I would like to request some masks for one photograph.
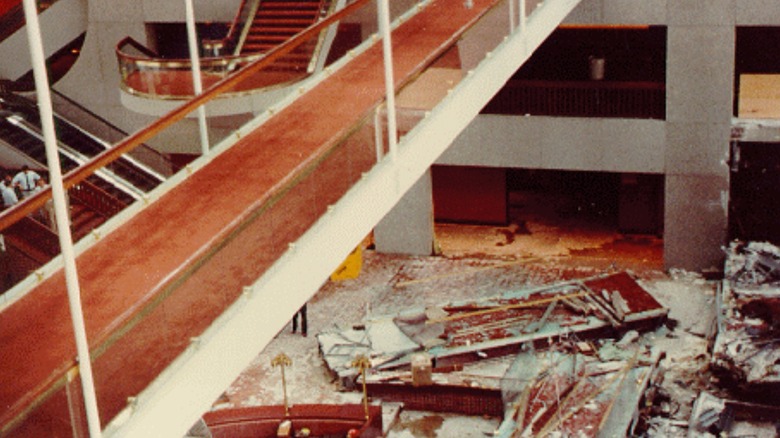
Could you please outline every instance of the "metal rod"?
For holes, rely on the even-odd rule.
[[[392,160],[395,161],[397,152],[397,131],[395,97],[395,86],[393,72],[392,45],[391,41],[389,4],[388,0],[379,0],[377,4],[380,34],[383,40],[383,44],[385,75],[388,136],[389,151]]]
[[[64,264],[64,270],[78,359],[87,419],[90,436],[94,438],[101,437],[100,422],[82,307],[79,283],[63,183],[61,168],[59,160],[51,97],[50,93],[44,53],[35,0],[24,0],[23,4],[37,96],[51,186],[57,228]]]
[[[519,28],[521,33],[525,33],[527,25],[526,20],[526,0],[519,0]]]
[[[509,22],[510,30],[509,28],[510,33],[514,33],[516,26],[516,21],[515,4],[514,0],[510,0],[508,1],[509,15]]]
[[[199,54],[199,47],[196,34],[194,14],[194,10],[192,0],[185,0],[186,18],[189,51],[192,68],[193,86],[194,96],[202,94],[203,90]],[[197,110],[202,153],[204,155],[208,154],[209,150],[208,130],[206,120],[205,103],[198,106]]]
[[[384,154],[383,150],[384,146],[383,136],[383,132],[381,120],[381,110],[382,106],[381,105],[376,108],[374,117],[375,135],[375,139],[376,161],[379,162],[383,158]]]

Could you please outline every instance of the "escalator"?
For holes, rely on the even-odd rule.
[[[71,231],[74,239],[79,240],[93,230],[156,187],[165,180],[164,176],[132,157],[126,155],[68,190]],[[4,231],[4,235],[8,250],[15,254],[15,263],[4,272],[5,289],[27,276],[29,272],[45,264],[59,253],[59,244],[52,218],[42,210],[40,214],[32,215]],[[7,93],[0,96],[0,145],[12,149],[34,168],[46,168],[47,158],[37,105],[21,96]],[[60,116],[55,116],[55,126],[59,149],[58,153],[62,171],[66,173],[83,165],[93,157],[111,146]],[[6,173],[14,173],[16,166],[4,165]],[[7,280],[9,276],[14,280]]]
[[[22,97],[10,94],[0,96],[4,111],[0,120],[0,139],[40,164],[46,162],[45,148],[40,130],[39,112],[36,104]],[[126,156],[116,161],[104,171],[97,174],[91,178],[90,182],[116,198],[128,204],[140,198],[164,181],[165,177],[132,157]],[[107,143],[85,131],[61,117],[55,115],[55,128],[59,145],[59,152],[63,173],[74,169],[111,146]]]

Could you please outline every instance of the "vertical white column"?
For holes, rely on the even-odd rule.
[[[374,133],[375,137],[375,143],[376,161],[380,162],[384,155],[384,143],[382,126],[382,122],[381,111],[382,107],[381,105],[376,108],[374,117],[375,131]]]
[[[195,26],[194,11],[192,0],[185,0],[186,18],[189,52],[192,66],[193,88],[195,96],[200,95],[203,90],[200,65],[199,50],[197,39]],[[205,106],[202,105],[197,108],[202,154],[205,155],[209,153],[209,144],[206,117]]]
[[[514,33],[516,26],[516,14],[514,8],[515,10],[515,2],[514,0],[510,0],[508,1],[509,17],[510,33]]]
[[[64,270],[76,346],[89,431],[91,438],[100,438],[101,430],[88,345],[81,302],[80,290],[67,208],[58,153],[52,106],[36,4],[35,0],[24,0],[23,4],[38,102],[48,167],[59,240],[64,262]]]
[[[526,0],[519,0],[519,23],[520,33],[524,33],[526,29]]]
[[[393,71],[392,46],[390,32],[390,17],[388,0],[380,0],[377,2],[378,12],[379,29],[383,42],[386,91],[386,98],[389,152],[392,160],[396,160],[397,146],[397,131],[394,82]]]

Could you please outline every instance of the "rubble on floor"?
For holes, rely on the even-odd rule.
[[[576,430],[583,436],[595,436],[601,430],[623,434],[636,427],[639,406],[663,356],[661,352],[651,348],[638,333],[658,328],[669,312],[626,271],[505,293],[495,297],[450,303],[370,318],[352,328],[325,331],[318,334],[321,356],[345,388],[355,388],[362,382],[352,364],[356,356],[370,359],[371,368],[363,380],[372,398],[402,402],[408,409],[505,418],[495,436],[541,436],[555,430],[568,437]]]
[[[648,390],[652,381],[657,378],[658,365],[664,353],[639,343],[637,332],[630,332],[620,342],[608,341],[597,347],[590,343],[560,342],[550,349],[539,352],[532,350],[520,354],[501,382],[506,408],[504,420],[495,435],[502,438],[542,436],[619,437],[632,435],[639,419],[640,405],[652,404]]]
[[[568,281],[546,286],[506,293],[496,297],[469,301],[446,303],[421,309],[408,309],[393,315],[374,317],[355,327],[345,330],[324,331],[318,335],[321,353],[327,365],[345,387],[353,387],[356,371],[349,365],[355,356],[361,355],[371,359],[371,375],[387,372],[409,367],[415,355],[424,352],[431,357],[433,368],[455,366],[484,358],[516,353],[519,345],[527,343],[549,343],[554,340],[567,338],[575,334],[580,337],[594,336],[624,332],[633,328],[645,330],[657,327],[666,317],[668,310],[659,303],[626,272]]]
[[[720,398],[708,392],[701,392],[694,405],[694,409],[689,422],[689,438],[703,438],[717,436],[745,437],[749,436],[762,437],[778,436],[780,432],[780,406],[771,406]]]
[[[736,341],[754,352],[773,345],[776,335],[756,329],[777,327],[772,316],[778,314],[770,292],[780,285],[775,263],[780,259],[780,251],[770,246],[750,244],[750,251],[729,258],[724,281],[714,281],[698,273],[679,270],[639,272],[638,276],[606,267],[594,268],[558,258],[527,262],[485,258],[403,257],[366,253],[364,271],[358,279],[327,285],[310,303],[310,326],[317,335],[305,338],[283,331],[228,393],[229,406],[281,403],[276,371],[269,365],[271,356],[286,350],[295,358],[292,385],[293,400],[327,403],[360,403],[362,379],[352,364],[359,355],[371,360],[365,383],[372,402],[395,406],[397,415],[383,422],[389,438],[515,436],[536,436],[549,429],[549,436],[634,436],[646,438],[737,436],[775,437],[780,416],[768,400],[752,400],[745,397],[774,392],[735,391],[720,368]],[[598,301],[584,315],[581,296],[571,296],[586,292]],[[713,343],[716,314],[720,323],[717,348]],[[745,379],[748,373],[738,370],[724,373]],[[735,283],[740,294],[727,297]],[[761,287],[746,286],[750,281],[761,282]],[[729,325],[727,315],[740,317]],[[730,332],[742,324],[742,332]],[[744,410],[764,416],[745,415]]]
[[[735,386],[736,390],[755,399],[763,399],[778,404],[776,393],[780,386],[780,313],[780,248],[768,243],[755,242],[745,243],[734,242],[730,247],[727,256],[725,275],[718,294],[718,314],[717,335],[714,340],[712,359],[713,367],[725,381]]]

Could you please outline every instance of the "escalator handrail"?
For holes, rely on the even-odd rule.
[[[54,116],[56,120],[55,125],[64,138],[66,132],[74,133],[89,140],[89,144],[80,139],[78,144],[61,142],[59,137],[58,142],[60,151],[70,153],[68,157],[80,165],[92,157],[110,148],[111,144],[99,138],[55,112]],[[145,192],[165,181],[167,177],[145,163],[128,154],[113,163],[114,170],[110,179],[118,180],[127,185],[136,185],[128,182],[127,179],[113,174],[117,172],[122,173],[126,176],[134,175],[131,179],[141,184],[140,188]],[[36,103],[24,97],[11,93],[0,96],[0,101],[6,103],[11,111],[22,114],[17,122],[13,117],[5,117],[6,120],[37,140],[43,143],[43,137],[40,130],[38,108]],[[172,162],[155,150],[153,155],[146,157],[150,159],[162,159],[158,163],[168,169],[172,169]],[[140,145],[145,154],[149,150],[154,150],[145,145]],[[138,200],[138,196],[122,189],[132,197]],[[37,125],[25,118],[25,117],[32,119],[39,124]],[[128,135],[124,133],[123,138]]]
[[[117,133],[122,138],[126,138],[129,134],[109,121],[80,104],[69,97],[61,93],[56,90],[52,89],[52,93],[64,101],[69,105],[77,109],[81,112],[87,115],[109,129]],[[169,158],[155,149],[145,144],[138,145],[146,153],[152,154],[154,157],[167,165],[169,169],[174,168],[173,164]],[[111,147],[111,143],[96,137],[89,132],[72,123],[67,119],[60,116],[56,116],[65,122],[104,145],[106,150]],[[142,163],[137,163],[146,167],[150,167]],[[164,179],[167,175],[158,175]],[[159,171],[152,169],[152,171],[159,174]]]
[[[109,183],[117,189],[123,192],[133,199],[141,199],[144,193],[126,180],[109,169],[104,167],[96,171],[95,174],[105,181]],[[84,155],[80,152],[58,141],[58,151],[61,155],[74,163],[78,167],[83,165],[91,158]],[[12,122],[10,117],[6,119],[12,124],[38,141],[42,143],[45,141],[43,135],[38,128],[20,117],[21,120]]]
[[[144,129],[137,131],[104,152],[94,157],[84,165],[66,174],[63,179],[63,185],[66,190],[83,181],[94,173],[147,141],[215,98],[264,68],[272,64],[329,26],[338,22],[366,5],[371,0],[356,0],[344,8],[310,26],[292,38],[282,43],[255,61],[217,82],[200,94],[153,122]],[[51,186],[50,186],[10,208],[0,213],[0,232],[23,217],[41,207],[51,198]]]

